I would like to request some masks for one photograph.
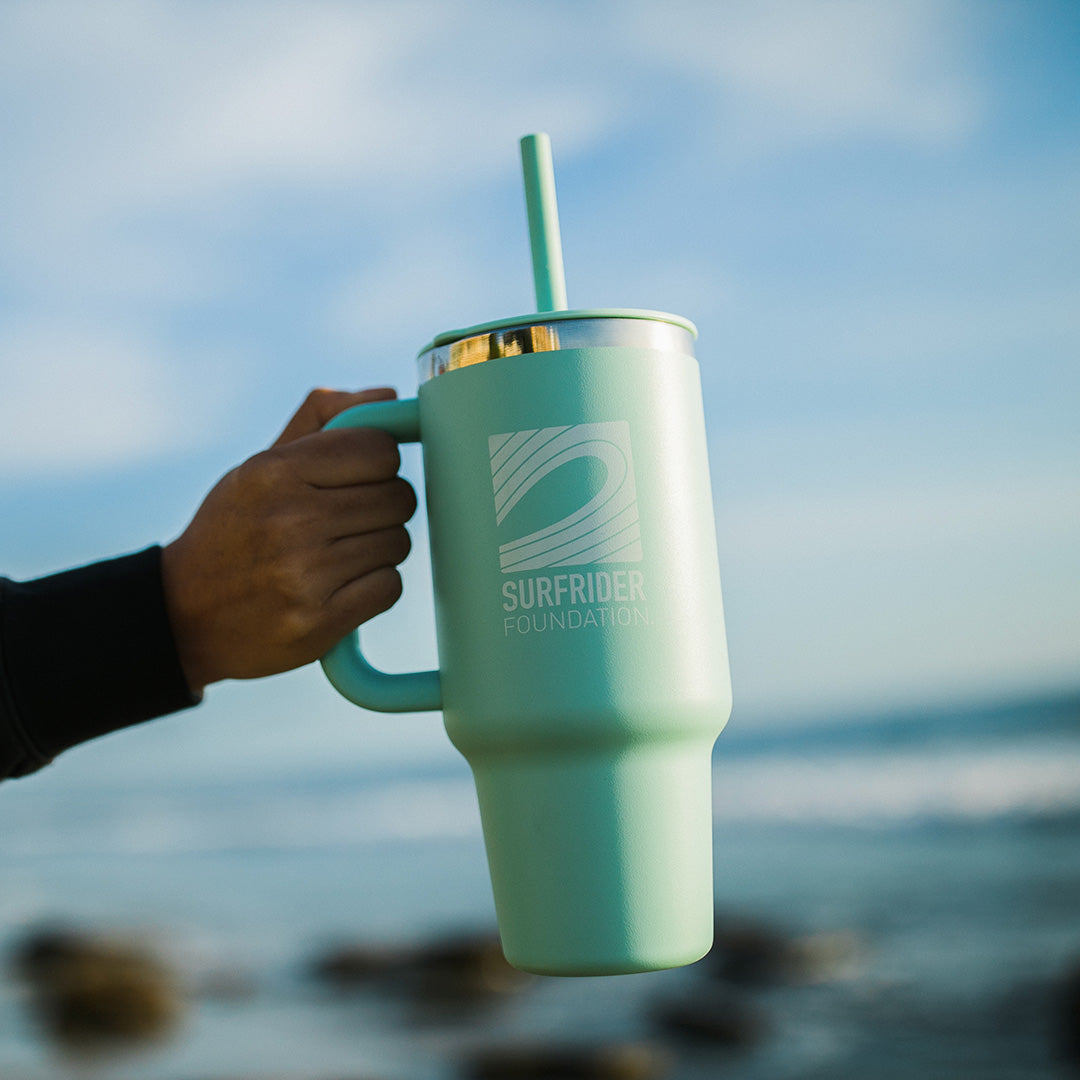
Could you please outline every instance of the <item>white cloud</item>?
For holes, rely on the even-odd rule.
[[[373,230],[413,226],[424,205],[443,202],[493,175],[516,172],[516,138],[531,127],[555,125],[564,154],[593,139],[617,107],[611,91],[589,72],[552,79],[529,78],[526,70],[544,65],[543,51],[522,50],[514,61],[520,70],[493,93],[490,63],[516,39],[516,23],[499,9],[438,4],[307,4],[11,3],[0,10],[0,138],[6,150],[0,166],[0,286],[9,286],[15,315],[43,308],[75,324],[108,312],[116,325],[138,325],[158,338],[149,351],[167,353],[165,321],[177,312],[249,289],[262,267],[252,263],[251,236],[267,235],[280,221],[282,199],[305,224],[322,214],[331,226],[334,207],[363,208]],[[386,258],[385,274],[359,269],[360,303],[353,306],[355,284],[341,286],[345,324],[381,323],[430,294],[433,309],[471,323],[477,306],[466,303],[468,273],[460,258],[441,258],[437,237],[424,236],[424,268],[438,264],[439,274],[426,294],[404,253]],[[359,230],[358,265],[373,261]],[[118,433],[112,441],[114,461],[124,441]]]
[[[492,60],[513,47],[521,22],[496,8],[428,3],[385,5],[236,3],[200,6],[160,3],[44,4],[33,15],[26,5],[9,5],[0,37],[0,58],[13,63],[6,82],[34,95],[35,125],[13,130],[30,205],[43,201],[65,215],[88,218],[164,206],[198,207],[201,200],[293,185],[314,191],[357,182],[391,196],[403,187],[427,195],[514,168],[513,141],[531,120],[557,124],[564,149],[590,140],[619,108],[618,97],[587,69],[553,72],[551,78],[528,77],[549,67],[543,48],[517,50],[512,78],[499,79],[494,93]],[[74,48],[73,37],[94,43],[92,47]],[[19,61],[29,52],[37,59],[31,66]]]
[[[421,280],[400,246],[425,206],[447,203],[495,175],[516,173],[516,138],[544,124],[557,128],[561,153],[591,141],[620,106],[612,91],[587,67],[567,62],[558,78],[529,77],[547,65],[545,48],[513,50],[521,20],[500,8],[427,3],[363,4],[104,2],[46,2],[4,4],[0,12],[0,279],[12,328],[7,334],[0,459],[5,470],[109,466],[179,444],[170,398],[185,381],[169,326],[201,317],[200,305],[256,291],[258,238],[270,235],[290,213],[307,229],[333,230],[333,213],[342,206],[398,240],[381,273],[357,269],[357,283],[341,286],[337,328],[393,320],[396,345],[410,351],[422,341],[402,338],[399,327],[430,284],[433,313],[472,312],[465,264],[425,233]],[[47,403],[64,413],[65,436],[28,428],[25,417]],[[376,257],[359,229],[357,266],[368,266]],[[498,77],[499,58],[512,54],[514,70]]]
[[[207,439],[231,395],[220,391],[226,382],[216,358],[197,358],[181,369],[139,337],[97,326],[27,323],[0,335],[0,477],[28,478],[46,473],[90,471],[193,446]]]
[[[980,100],[970,72],[966,70],[953,23],[959,10],[954,5],[915,0],[902,3],[869,3],[859,0],[736,0],[722,4],[698,2],[662,6],[645,2],[634,5],[626,24],[632,39],[653,60],[664,58],[676,70],[715,87],[725,152],[743,154],[863,135],[879,135],[921,143],[949,141],[968,132],[979,116]]]

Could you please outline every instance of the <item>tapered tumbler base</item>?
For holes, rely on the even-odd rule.
[[[516,968],[540,974],[590,976],[648,971],[684,965],[698,960],[711,948],[713,931],[711,778],[711,740],[636,743],[627,747],[513,756],[505,753],[471,762],[476,782],[497,914],[505,955]]]

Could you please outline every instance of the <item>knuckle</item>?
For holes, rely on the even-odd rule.
[[[340,407],[340,392],[324,387],[316,387],[309,391],[298,413],[305,419],[306,424],[313,428],[321,428],[333,417]]]
[[[391,565],[398,565],[406,560],[411,551],[412,543],[409,533],[403,526],[395,526],[384,531],[379,546],[378,557],[386,560]]]
[[[362,624],[392,607],[401,596],[403,586],[400,574],[392,567],[382,566],[367,573],[361,578],[354,581],[337,609],[337,617],[340,621],[342,630]]]
[[[321,413],[323,407],[334,395],[334,391],[323,387],[317,387],[310,390],[305,398],[302,407],[318,415]]]
[[[318,626],[315,609],[290,607],[281,613],[279,621],[279,628],[281,637],[290,644],[296,644],[308,640],[316,630]]]
[[[400,451],[397,441],[386,432],[373,428],[358,428],[353,430],[353,436],[357,443],[357,453],[366,461],[374,476],[388,478],[395,476],[401,466]]]
[[[393,567],[383,567],[369,574],[369,583],[371,599],[377,610],[381,612],[388,609],[400,598],[403,588],[402,578],[399,572]]]
[[[282,610],[292,615],[305,615],[315,599],[304,561],[294,553],[285,551],[273,559],[270,572],[272,587],[283,605]]]
[[[394,506],[399,515],[402,522],[408,521],[414,514],[417,508],[417,497],[415,491],[410,483],[402,478],[398,478],[393,483],[393,494]]]
[[[395,539],[397,548],[394,560],[395,564],[399,564],[405,561],[411,552],[412,546],[411,537],[407,529],[402,526],[395,530]]]
[[[238,478],[247,490],[259,496],[270,496],[277,492],[291,480],[292,471],[284,455],[274,450],[267,450],[254,455],[238,468]]]

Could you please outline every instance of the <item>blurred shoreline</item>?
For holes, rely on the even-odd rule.
[[[720,926],[749,926],[766,972],[790,942],[808,941],[828,960],[814,978],[733,982],[709,974],[725,951],[687,969],[607,980],[538,980],[483,1000],[465,995],[460,1008],[418,1008],[418,950],[445,957],[455,942],[490,940],[494,920],[472,785],[466,766],[366,775],[320,774],[270,782],[58,786],[43,782],[0,790],[0,946],[6,958],[38,927],[54,924],[150,942],[163,952],[190,994],[178,1033],[155,1047],[105,1059],[91,1072],[57,1057],[29,1020],[26,996],[9,969],[0,982],[0,1075],[9,1080],[103,1077],[119,1080],[386,1077],[444,1079],[467,1075],[478,1054],[498,1048],[572,1044],[593,1049],[644,1043],[660,1056],[625,1059],[673,1080],[722,1075],[744,1080],[784,1077],[1061,1077],[1054,989],[1080,948],[1080,699],[1066,698],[1001,709],[901,716],[849,727],[722,736],[714,762],[716,894]],[[379,973],[343,988],[312,975],[319,956],[349,948]],[[214,984],[234,994],[196,990]]]

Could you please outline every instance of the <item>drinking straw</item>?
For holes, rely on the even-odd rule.
[[[567,301],[550,140],[546,133],[525,135],[520,141],[537,308],[537,312],[567,310]]]

